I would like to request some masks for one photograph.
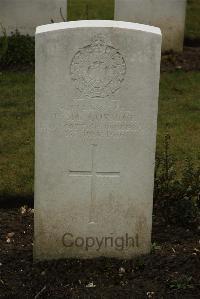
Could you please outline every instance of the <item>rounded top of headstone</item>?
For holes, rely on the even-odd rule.
[[[120,21],[106,20],[80,20],[82,21],[77,21],[63,22],[50,24],[39,26],[36,29],[36,34],[39,34],[43,33],[56,31],[61,30],[79,28],[89,28],[93,27],[112,28],[129,29],[132,30],[141,31],[158,35],[161,35],[161,31],[160,28],[152,26],[141,24],[129,22]]]

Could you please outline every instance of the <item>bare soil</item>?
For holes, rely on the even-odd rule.
[[[172,52],[163,54],[162,57],[161,68],[161,72],[172,71],[176,70],[176,69],[180,70],[189,71],[199,71],[200,69],[200,47],[184,47],[184,49],[182,53],[174,53]]]
[[[151,254],[129,261],[125,260],[107,259],[103,258],[92,260],[65,260],[46,262],[33,263],[32,253],[33,249],[33,209],[23,208],[0,208],[0,298],[107,298],[187,298],[200,298],[200,234],[198,230],[171,226],[166,226],[162,219],[154,216],[153,233],[153,246]]]

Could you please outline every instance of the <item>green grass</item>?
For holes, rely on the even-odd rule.
[[[34,147],[34,74],[30,72],[29,73],[17,72],[4,72],[0,76],[0,97],[1,131],[1,159],[0,163],[1,167],[1,173],[0,196],[28,196],[33,193],[33,169]],[[200,73],[196,72],[189,72],[178,71],[171,73],[164,73],[161,77],[158,125],[157,151],[162,153],[164,136],[168,132],[171,136],[171,149],[178,159],[178,165],[181,165],[185,156],[191,156],[193,160],[197,159],[199,154],[200,142],[199,138],[200,128]]]
[[[186,21],[186,28],[185,35],[187,38],[194,39],[200,39],[200,0],[188,0],[187,10]]]
[[[114,17],[114,0],[68,0],[68,16],[69,20],[93,19],[111,19],[111,21]]]
[[[1,179],[0,182],[0,196],[6,195],[9,196],[26,196],[33,193],[33,170],[34,140],[34,73],[16,73],[12,72],[6,73],[0,73],[0,120],[1,134],[0,157],[0,163],[1,167],[0,174]]]
[[[94,19],[114,19],[114,0],[68,0],[68,20]],[[194,39],[200,39],[200,0],[188,0],[187,6],[186,25],[186,29],[185,34],[187,38]]]
[[[199,137],[200,133],[200,72],[192,72],[176,71],[171,73],[165,73],[161,74],[160,91],[159,105],[158,124],[157,147],[158,152],[163,151],[163,139],[165,134],[168,133],[171,137],[171,148],[172,152],[177,158],[180,164],[186,156],[191,157],[194,161],[200,158],[200,141]]]

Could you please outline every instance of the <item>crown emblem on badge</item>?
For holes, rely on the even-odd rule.
[[[74,56],[72,60],[70,69],[71,73],[71,77],[74,82],[76,87],[81,93],[83,95],[90,98],[104,98],[116,92],[120,88],[125,76],[126,72],[126,64],[124,59],[120,52],[111,45],[107,44],[105,37],[98,35],[93,37],[90,44],[80,49]]]

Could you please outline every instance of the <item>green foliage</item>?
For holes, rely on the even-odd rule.
[[[155,242],[154,241],[151,245],[151,253],[155,253],[157,250],[161,250],[162,247]]]
[[[0,22],[0,29],[3,35],[0,40],[0,61],[1,59],[5,54],[7,52],[8,44],[8,40],[7,36],[6,31],[2,24]]]
[[[165,139],[165,149],[164,154],[156,159],[155,182],[154,194],[155,202],[160,206],[161,212],[164,218],[167,223],[179,224],[183,226],[187,226],[194,225],[199,223],[200,215],[200,169],[199,165],[194,166],[190,159],[186,159],[184,169],[181,178],[177,178],[175,167],[175,160],[173,156],[170,152],[170,136],[166,134]]]
[[[35,54],[35,41],[34,37],[20,35],[21,34],[17,31],[11,35],[12,36],[7,37],[7,51],[2,55],[1,62],[1,66],[4,67],[20,68],[21,67],[29,67],[34,66]],[[4,37],[0,37],[0,42],[3,42]]]
[[[182,275],[176,279],[172,280],[169,285],[169,286],[171,289],[184,290],[189,288],[193,288],[192,281],[192,277],[190,276],[184,275]]]

